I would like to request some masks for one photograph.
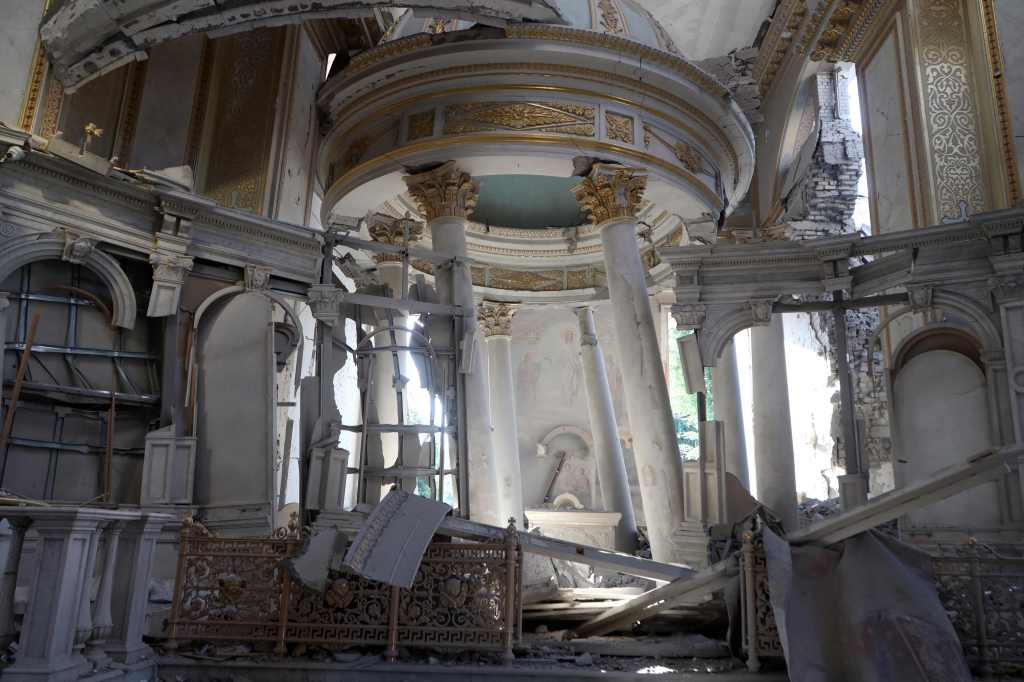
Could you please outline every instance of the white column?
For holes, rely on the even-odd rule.
[[[89,658],[95,660],[102,660],[106,658],[103,646],[111,633],[113,625],[111,603],[113,588],[113,582],[117,564],[117,555],[120,536],[124,526],[123,522],[111,522],[108,526],[106,533],[104,552],[103,571],[95,605],[93,620],[92,637],[87,643],[86,653]]]
[[[515,517],[518,527],[524,527],[524,516],[515,392],[511,353],[511,326],[516,307],[508,304],[483,303],[477,311],[486,345],[489,391],[493,424],[494,464],[498,481],[499,505],[503,518]]]
[[[152,649],[141,640],[144,632],[152,563],[162,527],[172,520],[165,514],[143,514],[140,520],[126,523],[121,535],[115,565],[114,592],[112,602],[113,625],[110,638],[105,649],[116,661],[130,665],[153,656]]]
[[[581,336],[581,356],[591,429],[604,510],[621,514],[615,536],[615,548],[620,551],[631,552],[636,549],[637,531],[626,470],[603,353],[599,344],[592,311],[588,306],[575,310],[578,317]]]
[[[601,231],[609,291],[615,323],[617,347],[644,511],[653,558],[663,562],[679,560],[679,552],[673,537],[684,519],[681,455],[678,450],[667,385],[646,283],[646,272],[639,253],[635,213],[646,185],[646,175],[636,170],[612,164],[595,164],[591,174],[573,189],[577,200]]]
[[[752,398],[754,453],[756,468],[757,498],[781,519],[786,530],[797,529],[795,468],[787,384],[784,332],[781,315],[772,315],[771,325],[753,327],[751,331],[752,363]]]
[[[89,538],[88,550],[84,568],[83,582],[77,614],[77,623],[75,636],[74,651],[80,655],[84,650],[85,644],[91,637],[93,633],[92,604],[91,597],[92,581],[95,574],[95,568],[100,536],[106,523],[101,522],[94,533]]]
[[[436,267],[435,283],[441,302],[462,306],[463,312],[463,369],[469,370],[464,376],[465,429],[468,451],[463,459],[468,465],[469,490],[461,490],[459,494],[468,499],[471,519],[504,527],[507,522],[494,502],[498,497],[497,473],[493,464],[492,428],[489,395],[482,357],[482,345],[479,341],[471,275],[468,263],[464,260],[467,254],[466,237],[467,217],[475,205],[478,187],[468,174],[459,170],[452,161],[435,169],[405,178],[410,193],[425,215],[434,251],[454,257],[449,264]]]
[[[408,378],[407,353],[400,353],[397,373],[392,352],[375,354],[374,371],[374,393],[379,423],[388,424],[396,424],[400,422],[398,392],[403,391]],[[393,298],[401,298],[401,263],[392,261],[378,261],[378,279],[390,288]],[[398,433],[382,433],[381,439],[385,467],[395,466],[399,458],[400,437]],[[396,331],[394,341],[388,330],[388,321],[385,317],[377,327],[379,331],[374,338],[374,346],[380,348],[395,345],[407,345],[408,335]],[[395,328],[405,328],[406,318],[398,311],[391,311],[393,315],[393,324]],[[385,482],[384,486],[390,488],[392,482]]]
[[[747,457],[735,346],[731,340],[726,345],[717,363],[711,370],[713,415],[715,420],[724,423],[725,447],[725,467],[727,472],[733,474],[743,486],[749,490],[749,477]]]

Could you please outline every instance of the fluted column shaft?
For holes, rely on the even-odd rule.
[[[725,467],[727,472],[733,474],[743,486],[749,490],[749,476],[737,363],[734,343],[730,341],[725,347],[717,363],[711,370],[712,393],[714,420],[724,423],[725,447]]]
[[[581,335],[581,345],[580,349],[594,451],[597,462],[599,482],[605,511],[621,513],[621,517],[616,531],[615,548],[620,551],[630,552],[636,549],[637,531],[629,485],[603,353],[599,344],[592,311],[589,307],[576,309]]]
[[[784,334],[781,315],[775,314],[769,326],[753,327],[751,336],[752,358],[752,373],[754,454],[756,467],[757,497],[762,503],[780,517],[785,528],[790,531],[797,527],[796,492],[794,454],[788,397]]]
[[[494,464],[498,487],[498,500],[503,519],[514,517],[519,527],[523,526],[524,511],[518,436],[518,425],[511,351],[511,324],[515,309],[505,304],[483,304],[478,311],[487,354],[488,379],[493,429]]]

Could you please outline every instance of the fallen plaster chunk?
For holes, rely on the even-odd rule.
[[[412,586],[424,553],[438,528],[452,508],[446,504],[398,490],[391,490],[373,510],[359,530],[344,559],[345,566],[363,577],[408,589]]]
[[[283,561],[282,565],[288,570],[292,578],[308,588],[322,593],[326,588],[329,571],[333,568],[334,559],[343,554],[347,540],[345,536],[332,528],[322,530],[308,538],[302,550],[297,555]]]

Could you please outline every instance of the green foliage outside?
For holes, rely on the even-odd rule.
[[[669,368],[668,373],[668,382],[671,404],[677,437],[677,442],[681,455],[687,460],[696,460],[699,456],[697,397],[686,392],[679,349],[676,340],[693,332],[691,331],[680,331],[670,324],[670,341],[668,345]],[[705,381],[707,401],[707,419],[713,419],[713,399],[711,393],[710,369],[705,369]]]

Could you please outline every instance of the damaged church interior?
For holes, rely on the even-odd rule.
[[[0,682],[287,682],[419,680],[742,680],[951,682],[1024,678],[1024,51],[1024,0],[4,0],[0,57]]]

